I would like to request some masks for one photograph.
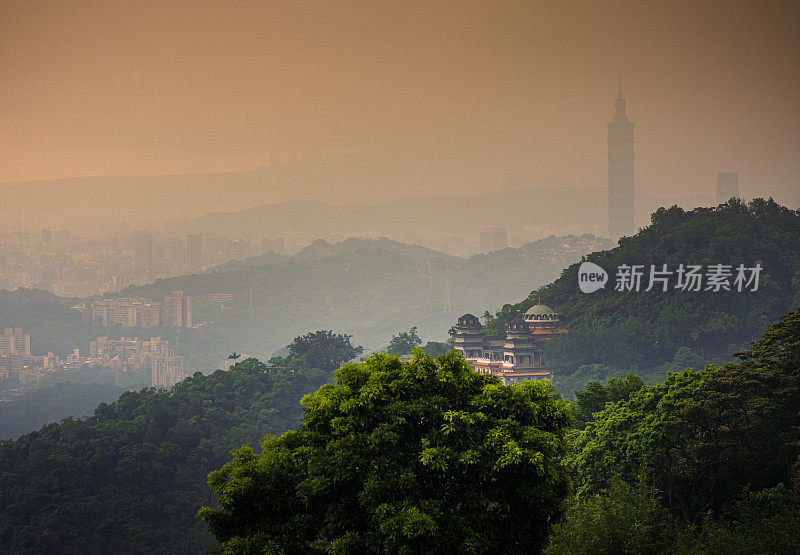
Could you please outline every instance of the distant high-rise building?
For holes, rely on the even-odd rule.
[[[187,237],[187,268],[190,273],[196,273],[202,271],[203,267],[203,238],[201,234],[189,234]]]
[[[162,325],[167,326],[185,327],[187,328],[192,327],[192,302],[191,298],[184,295],[183,291],[176,291],[164,298]]]
[[[143,233],[134,237],[134,267],[139,270],[152,270],[154,265],[154,247],[153,236],[147,233]]]
[[[488,228],[480,231],[479,239],[480,243],[480,252],[487,253],[503,249],[508,246],[508,232],[506,229],[496,228]]]
[[[232,256],[236,259],[244,259],[248,257],[249,253],[249,240],[240,238],[233,242]]]
[[[41,239],[42,245],[47,245],[51,244],[52,240],[52,233],[50,229],[42,229],[41,232]]]
[[[24,333],[23,328],[6,328],[0,338],[0,351],[26,356],[30,356],[30,334]]]
[[[722,204],[727,202],[731,198],[739,198],[739,185],[738,172],[719,172],[717,175],[717,187],[716,200],[717,204]]]
[[[609,236],[613,241],[620,237],[632,235],[635,231],[634,216],[634,124],[628,120],[626,112],[626,101],[623,95],[622,86],[622,80],[620,75],[618,96],[615,100],[616,112],[612,121],[607,124],[608,138],[608,180],[609,202]]]

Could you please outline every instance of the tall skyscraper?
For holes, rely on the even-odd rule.
[[[187,267],[189,272],[194,273],[201,272],[203,268],[203,238],[201,234],[189,234],[187,237]]]
[[[731,197],[739,198],[739,187],[738,172],[721,172],[717,174],[717,189],[716,200],[717,204],[722,204],[727,202]]]
[[[148,233],[145,233],[134,236],[134,267],[139,270],[152,270],[154,265],[154,249],[153,236]]]
[[[619,86],[619,91],[615,102],[616,112],[611,122],[607,124],[608,136],[608,179],[609,201],[609,236],[613,241],[623,236],[631,236],[634,232],[634,124],[628,120],[626,112],[626,101],[623,95],[622,86],[622,79],[620,75]]]

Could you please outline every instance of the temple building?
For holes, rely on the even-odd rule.
[[[552,374],[545,365],[542,355],[542,346],[551,336],[567,332],[561,325],[557,313],[545,305],[537,304],[507,324],[505,336],[495,337],[486,335],[478,318],[470,313],[462,315],[451,331],[450,343],[454,349],[461,351],[467,361],[478,372],[491,374],[500,378],[504,385],[530,380],[550,378]]]

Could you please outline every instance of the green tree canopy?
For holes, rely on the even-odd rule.
[[[336,553],[395,552],[537,552],[543,547],[550,525],[559,519],[570,482],[559,460],[565,450],[565,435],[570,419],[564,402],[556,397],[549,382],[530,382],[502,387],[496,378],[474,372],[460,356],[452,352],[433,360],[418,349],[410,363],[380,352],[361,364],[346,364],[335,372],[336,382],[304,398],[305,414],[301,428],[278,437],[268,436],[262,441],[260,455],[247,446],[236,451],[232,461],[209,476],[209,485],[219,496],[219,509],[203,508],[199,514],[226,548],[234,552],[326,551]]]
[[[745,489],[756,491],[791,482],[791,468],[800,453],[800,317],[800,308],[781,317],[747,352],[737,353],[742,362],[671,373],[663,384],[643,387],[626,401],[610,404],[590,422],[577,440],[575,456],[571,460],[580,494],[590,495],[606,487],[615,473],[632,483],[640,475],[649,475],[669,506],[689,523],[696,523],[708,510],[721,510]]]
[[[691,350],[689,347],[682,346],[677,349],[672,362],[667,362],[661,367],[665,375],[670,372],[678,372],[688,368],[702,369],[706,363],[704,359],[698,354]]]
[[[423,343],[417,332],[417,328],[415,325],[406,332],[402,332],[392,337],[386,351],[391,354],[404,355],[408,354],[414,349],[422,345]]]
[[[628,399],[630,395],[640,390],[645,385],[639,376],[629,374],[624,378],[613,377],[608,379],[605,385],[599,382],[590,382],[584,391],[575,392],[575,402],[572,407],[576,422],[576,427],[580,429],[584,427],[586,423],[592,420],[594,413],[602,411],[608,403],[614,403]]]
[[[227,372],[217,371],[207,376],[197,373],[167,390],[146,389],[122,394],[115,403],[101,403],[92,416],[83,420],[68,419],[10,441],[0,441],[0,553],[202,553],[214,546],[214,538],[194,516],[199,506],[214,502],[204,480],[209,471],[227,462],[233,449],[257,441],[266,432],[281,433],[298,425],[302,412],[299,399],[325,382],[331,375],[320,370],[268,368],[255,359],[246,359]]]
[[[450,351],[452,348],[448,343],[431,341],[428,341],[422,348],[425,352],[428,355],[435,358]]]
[[[331,372],[344,362],[352,360],[363,352],[363,347],[352,345],[350,340],[352,336],[344,334],[335,334],[330,330],[322,330],[314,332],[310,332],[300,337],[296,337],[288,347],[289,351],[289,359],[297,359],[304,357],[307,365],[327,372]]]
[[[675,519],[661,503],[658,497],[658,492],[641,482],[632,485],[620,480],[614,480],[608,489],[601,494],[571,503],[563,520],[555,526],[545,553],[546,555],[609,554],[673,553],[677,529]]]

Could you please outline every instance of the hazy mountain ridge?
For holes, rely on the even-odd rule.
[[[195,348],[206,354],[212,343],[264,357],[299,334],[315,329],[332,329],[354,334],[354,341],[370,349],[382,348],[396,331],[416,326],[425,340],[444,340],[449,328],[461,312],[499,306],[511,295],[525,294],[555,278],[569,262],[608,243],[591,236],[544,239],[519,249],[510,249],[464,259],[448,256],[432,250],[388,240],[354,239],[332,245],[320,241],[296,256],[275,258],[265,266],[231,265],[207,273],[173,278],[126,290],[123,294],[159,298],[173,290],[183,290],[194,298],[195,322],[207,322],[201,329],[179,331],[184,352],[192,353]],[[233,301],[224,305],[206,298],[210,293],[234,294]],[[445,309],[449,291],[450,308]],[[221,347],[218,356],[226,352]]]
[[[335,155],[324,154],[249,170],[218,173],[136,176],[102,176],[2,183],[7,193],[6,211],[0,206],[0,220],[17,221],[20,206],[37,207],[35,216],[62,222],[121,222],[130,221],[158,223],[183,221],[186,230],[208,233],[255,235],[300,231],[312,234],[337,233],[361,233],[402,238],[412,230],[461,233],[475,232],[482,227],[503,227],[514,229],[544,224],[553,225],[552,233],[567,234],[569,226],[605,226],[607,222],[605,175],[599,175],[596,183],[569,185],[553,182],[535,183],[521,171],[513,177],[497,174],[491,160],[450,160],[438,165],[441,160],[421,160],[407,152],[371,151]],[[637,225],[646,225],[648,215],[661,206],[676,204],[685,208],[715,205],[713,182],[708,184],[706,193],[687,196],[655,196],[640,189],[636,191]],[[377,190],[407,191],[408,197],[384,201],[373,193]],[[445,188],[447,194],[428,195],[433,182],[459,183],[458,187]],[[796,193],[789,188],[773,193],[783,203],[796,202]],[[72,201],[80,194],[93,198],[92,207],[77,205]]]
[[[190,221],[185,228],[193,232],[214,233],[233,232],[245,235],[273,235],[298,229],[310,234],[339,233],[371,233],[402,237],[425,230],[440,233],[476,233],[481,227],[502,227],[518,232],[527,227],[549,226],[553,233],[564,234],[569,226],[593,226],[603,228],[607,222],[607,189],[598,187],[543,187],[506,191],[481,195],[417,197],[375,204],[352,204],[334,205],[316,201],[297,201],[269,204],[235,212],[214,212]],[[713,195],[696,195],[682,199],[658,198],[637,190],[637,223],[645,226],[648,215],[660,207],[676,204],[689,208],[699,205],[714,205]]]
[[[39,206],[37,215],[102,219],[153,219],[195,217],[213,211],[247,211],[249,206],[275,202],[283,203],[289,212],[309,203],[301,199],[316,199],[332,205],[357,201],[373,206],[391,196],[385,191],[405,191],[408,196],[417,197],[428,194],[432,183],[449,184],[448,191],[463,191],[466,196],[475,196],[500,182],[508,190],[534,188],[541,184],[532,184],[528,168],[509,168],[499,160],[479,156],[466,158],[453,153],[422,153],[400,148],[332,154],[320,154],[248,170],[217,173],[136,176],[100,176],[3,183],[9,191],[9,206]],[[69,206],[78,192],[94,199],[93,209],[76,206],[71,214],[63,214],[62,206]],[[120,206],[120,197],[132,201]],[[18,214],[14,212],[4,216],[16,218]],[[459,198],[451,194],[441,198]],[[436,203],[443,207],[448,201]],[[504,167],[499,175],[497,167]],[[555,187],[563,184],[545,184]]]

